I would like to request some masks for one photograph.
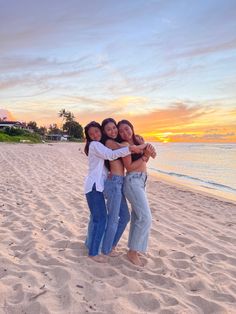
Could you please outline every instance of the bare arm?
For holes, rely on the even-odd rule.
[[[156,156],[156,151],[153,145],[152,144],[148,144],[144,152],[144,156],[146,156],[146,160],[144,161],[148,161],[150,157],[155,158]],[[139,143],[137,144],[141,144],[145,143],[145,141],[143,137],[139,135],[136,134],[135,136],[136,140]]]
[[[131,158],[125,158],[127,157],[122,158],[122,160],[127,171],[134,171],[141,166],[144,161],[148,161],[141,157],[137,160],[132,162],[132,158],[129,156],[126,156]],[[126,142],[118,143],[113,140],[110,139],[106,141],[105,145],[111,149],[116,149],[130,145]]]
[[[119,143],[113,140],[109,139],[108,139],[105,144],[105,146],[107,146],[109,148],[114,150],[115,149],[121,148],[129,145],[125,143]]]
[[[126,170],[130,172],[130,171],[134,171],[140,167],[146,160],[143,159],[143,156],[138,159],[139,160],[134,161],[133,162],[130,154],[129,156],[122,158],[123,163],[125,168],[126,168]],[[127,142],[122,142],[122,144],[126,146],[129,145]]]
[[[133,153],[142,153],[142,151],[146,148],[147,144],[144,143],[139,145],[129,145],[129,143],[125,142],[120,143],[116,142],[113,140],[110,139],[106,141],[106,146],[113,150],[121,148],[128,146],[130,147],[130,151]]]

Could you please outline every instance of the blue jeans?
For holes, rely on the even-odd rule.
[[[92,224],[90,226],[91,238],[90,236],[88,247],[90,256],[95,256],[99,254],[99,248],[105,229],[107,216],[107,212],[103,193],[96,190],[95,183],[92,190],[92,191],[86,194],[86,197],[87,201],[90,211],[92,220]]]
[[[89,251],[90,244],[91,246],[91,242],[92,232],[93,228],[92,215],[90,214],[88,225],[87,231],[87,235],[85,241],[85,245]]]
[[[117,175],[113,175],[108,177],[105,183],[104,190],[104,195],[107,200],[107,204],[108,216],[106,228],[103,240],[102,249],[102,254],[109,254],[112,250],[118,243],[130,219],[130,215],[127,203],[123,193],[123,187],[124,177]]]
[[[132,210],[131,215],[130,231],[129,234],[128,247],[132,250],[146,252],[150,230],[152,217],[145,191],[146,182],[147,178],[147,174],[143,172],[131,172],[126,175],[124,183],[124,193],[131,205]]]

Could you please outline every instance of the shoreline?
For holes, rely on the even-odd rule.
[[[159,181],[163,181],[170,185],[176,186],[180,189],[184,189],[199,193],[207,196],[215,198],[219,200],[225,201],[232,202],[232,204],[236,204],[236,196],[232,195],[232,193],[229,193],[214,189],[199,186],[194,184],[189,183],[189,185],[188,186],[186,182],[181,182],[177,179],[170,177],[167,175],[161,174],[151,170],[148,170],[148,172],[149,176],[159,180]]]

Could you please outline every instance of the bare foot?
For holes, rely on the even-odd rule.
[[[127,256],[130,262],[131,262],[135,265],[140,266],[144,266],[140,258],[139,257],[138,253],[139,252],[130,250],[127,252]]]
[[[105,256],[97,255],[95,256],[88,256],[89,258],[96,262],[101,263],[106,263],[107,261],[107,257]]]

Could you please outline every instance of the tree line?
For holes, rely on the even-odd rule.
[[[33,130],[34,133],[38,134],[42,137],[53,134],[62,135],[66,134],[67,135],[73,140],[74,139],[82,139],[84,138],[83,129],[82,125],[79,122],[75,121],[75,117],[73,113],[64,109],[61,109],[58,114],[61,119],[62,117],[62,125],[60,129],[57,124],[51,124],[48,129],[45,127],[41,127],[43,126],[38,127],[37,122],[33,121],[31,121],[27,123],[23,123],[23,128]],[[14,128],[6,127],[5,129],[5,133],[12,136],[17,135],[22,135],[24,131],[25,130],[23,130],[19,128]]]

